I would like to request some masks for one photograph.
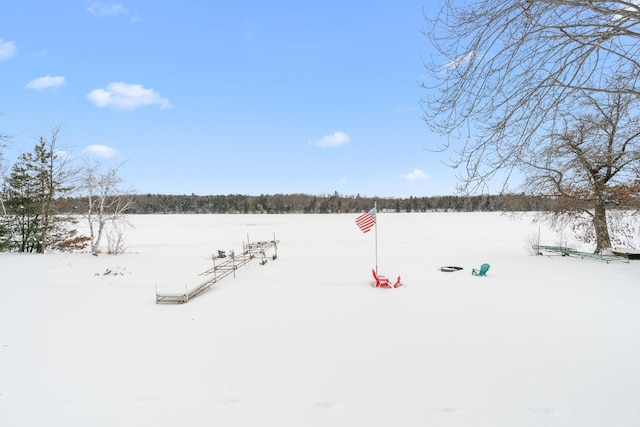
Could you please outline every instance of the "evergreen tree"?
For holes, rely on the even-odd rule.
[[[0,234],[3,242],[0,246],[7,250],[44,253],[45,249],[78,249],[86,245],[76,231],[69,228],[70,218],[58,216],[55,207],[56,198],[67,194],[71,191],[70,183],[73,173],[67,166],[66,159],[55,151],[55,143],[59,127],[53,130],[52,141],[48,142],[42,137],[32,152],[21,154],[11,170],[4,184],[4,190],[6,214],[3,219]]]
[[[42,220],[42,204],[38,197],[37,184],[43,178],[37,176],[37,169],[34,153],[24,153],[20,155],[17,161],[13,166],[5,182],[6,187],[4,192],[6,196],[5,207],[7,211],[7,216],[5,222],[11,240],[5,244],[9,249],[24,252],[42,251],[42,242],[38,239],[42,235],[40,231]]]

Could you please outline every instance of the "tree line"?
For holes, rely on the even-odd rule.
[[[392,212],[481,212],[508,211],[550,211],[557,210],[563,202],[554,198],[521,194],[477,195],[462,196],[458,195],[394,198],[367,197],[342,195],[335,192],[327,195],[292,194],[264,194],[257,196],[236,194],[224,195],[204,195],[135,194],[130,196],[131,203],[126,213],[131,214],[306,214],[357,213],[370,210],[376,202],[379,211]],[[84,197],[69,197],[58,201],[59,211],[67,213],[82,212],[87,210],[88,199]],[[635,200],[632,205],[640,208],[640,201]]]

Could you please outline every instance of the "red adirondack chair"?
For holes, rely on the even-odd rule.
[[[387,288],[392,288],[390,287],[396,288],[400,286],[402,286],[400,276],[398,276],[396,283],[392,286],[388,278],[384,276],[380,275],[377,275],[375,269],[372,269],[372,273],[374,278],[376,281],[376,287]]]

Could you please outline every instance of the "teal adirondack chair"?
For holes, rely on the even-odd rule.
[[[490,265],[486,263],[481,265],[480,269],[477,269],[473,268],[472,271],[472,275],[479,276],[486,276],[487,271],[489,270],[490,266]]]

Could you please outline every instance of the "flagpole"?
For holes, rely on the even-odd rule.
[[[378,214],[377,205],[377,201],[374,201],[374,206],[376,218],[375,221],[375,260],[376,276],[378,273],[378,263],[377,234],[377,227],[378,219],[377,221]]]

